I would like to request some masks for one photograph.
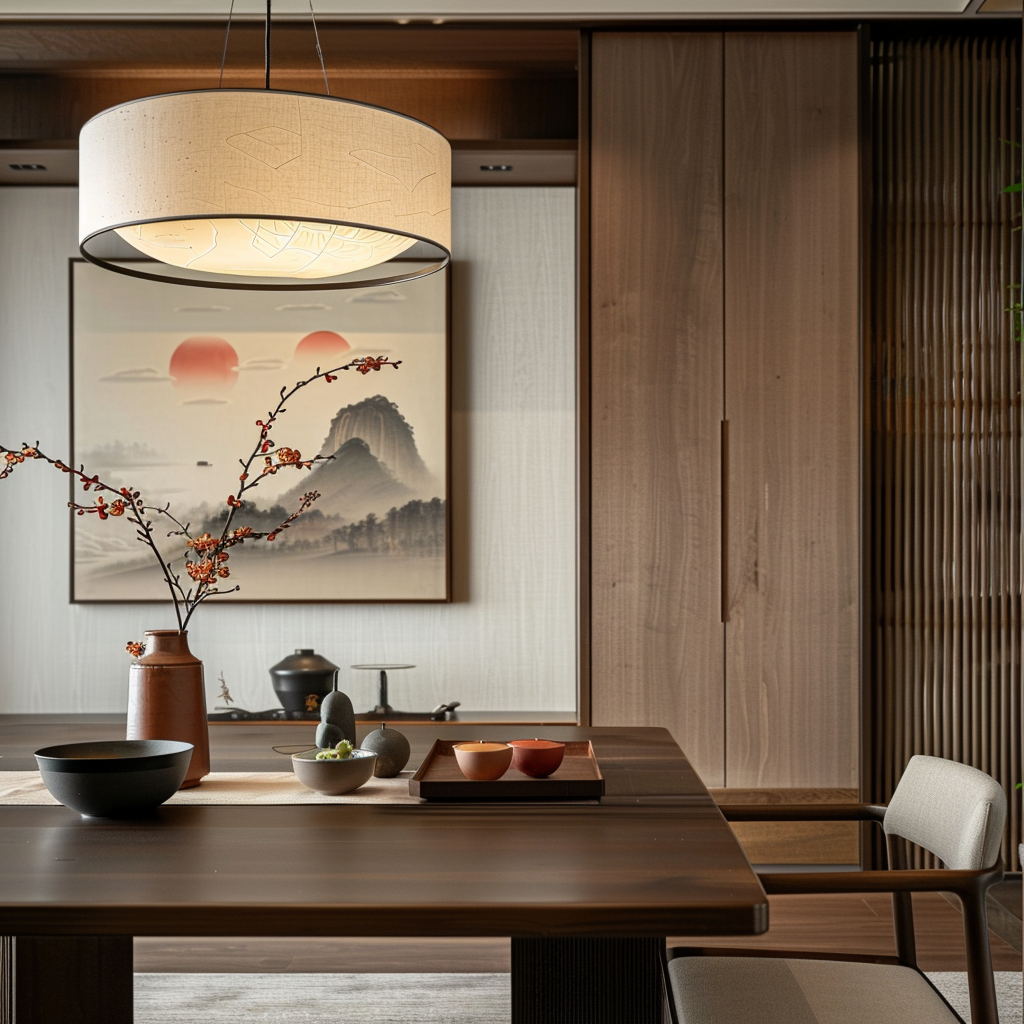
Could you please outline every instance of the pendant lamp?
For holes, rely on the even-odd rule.
[[[223,288],[266,289],[362,288],[413,279],[440,269],[450,261],[451,150],[444,136],[420,121],[386,109],[334,97],[270,89],[270,4],[268,0],[266,30],[266,89],[217,88],[146,97],[105,110],[86,123],[80,134],[80,250],[85,258],[102,267],[149,280]],[[402,253],[415,259],[390,262]]]

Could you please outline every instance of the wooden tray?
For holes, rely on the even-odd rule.
[[[450,800],[526,800],[549,799],[563,800],[600,798],[604,792],[604,782],[590,741],[571,741],[566,743],[563,762],[554,774],[546,778],[532,778],[511,767],[500,779],[493,781],[473,781],[466,778],[459,769],[453,750],[454,744],[462,740],[437,739],[409,783],[409,794],[427,799]]]

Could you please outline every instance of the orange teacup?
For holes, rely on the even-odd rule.
[[[521,739],[508,742],[514,751],[512,761],[513,767],[525,775],[541,778],[551,775],[558,769],[562,762],[565,750],[565,743],[540,739]]]
[[[467,778],[474,781],[491,781],[499,779],[506,773],[513,759],[513,749],[505,743],[481,741],[454,743],[453,750],[460,769]]]

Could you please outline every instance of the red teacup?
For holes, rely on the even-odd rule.
[[[512,766],[523,774],[533,777],[542,778],[553,774],[561,765],[565,750],[565,743],[540,739],[509,740],[509,746],[513,748]]]

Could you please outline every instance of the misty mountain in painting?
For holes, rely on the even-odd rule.
[[[304,493],[314,489],[322,494],[315,507],[350,521],[360,519],[372,512],[380,512],[405,503],[415,494],[397,478],[372,452],[368,443],[360,437],[351,437],[332,453],[334,458],[317,466],[309,472],[302,472],[299,483],[291,489],[277,502],[289,510],[298,506]]]
[[[325,456],[338,453],[349,440],[358,438],[365,442],[369,450],[398,480],[419,492],[425,492],[433,487],[433,481],[417,449],[412,428],[402,415],[396,404],[380,394],[340,409],[333,419],[319,454]]]

